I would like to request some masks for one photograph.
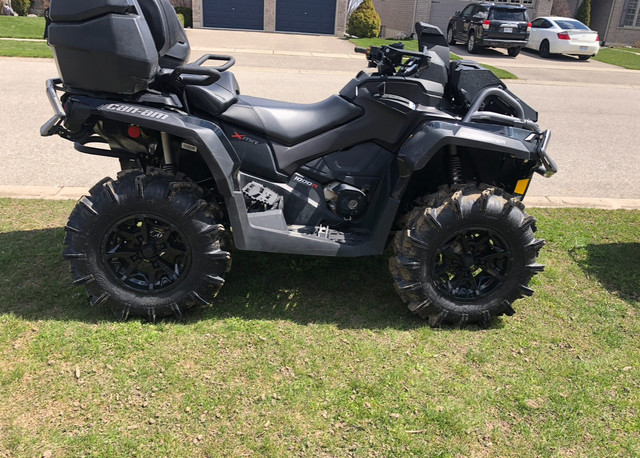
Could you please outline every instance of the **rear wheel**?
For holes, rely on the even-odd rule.
[[[478,47],[475,34],[473,31],[469,33],[467,44],[467,49],[469,53],[474,54],[478,52]]]
[[[578,58],[583,61],[586,61],[592,56],[588,55],[579,55]]]
[[[426,206],[414,210],[410,215],[405,230],[397,234],[394,242],[395,256],[390,259],[390,268],[397,291],[412,312],[429,321],[431,327],[446,323],[479,323],[487,326],[493,316],[514,314],[512,303],[517,299],[534,293],[528,286],[532,277],[544,268],[535,261],[544,242],[535,238],[535,220],[524,212],[522,204],[497,188],[489,187],[462,186],[452,190],[439,192],[429,198]]]
[[[512,57],[516,57],[520,53],[521,49],[520,47],[510,47],[512,48],[508,48],[508,55]]]
[[[551,56],[550,51],[550,46],[548,40],[543,40],[540,45],[539,49],[539,53],[542,58],[548,58]]]
[[[143,316],[154,322],[157,317],[169,315],[180,317],[184,311],[196,305],[207,305],[224,283],[223,276],[230,268],[230,255],[223,247],[222,213],[216,206],[202,199],[202,189],[183,178],[155,170],[145,173],[138,171],[121,172],[117,180],[104,179],[91,189],[88,196],[82,197],[70,216],[66,229],[64,257],[70,261],[74,285],[85,285],[92,306],[107,306],[122,320],[130,316]]]
[[[456,43],[456,41],[454,35],[453,27],[449,27],[447,30],[447,40],[449,45],[455,45]]]

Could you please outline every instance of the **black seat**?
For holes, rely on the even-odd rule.
[[[250,129],[287,145],[297,144],[309,138],[343,124],[359,116],[362,110],[339,96],[335,95],[323,101],[311,104],[299,104],[283,102],[248,96],[239,96],[237,103],[233,104],[221,115],[221,119]]]
[[[239,87],[236,79],[233,73],[225,71],[221,73],[220,79],[214,83],[208,86],[203,86],[189,85],[185,87],[185,90],[188,102],[191,107],[216,116],[222,113],[232,105],[238,101]]]

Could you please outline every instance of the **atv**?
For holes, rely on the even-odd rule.
[[[235,60],[230,56],[208,54],[188,64],[190,49],[185,32],[168,0],[51,0],[48,38],[61,76],[47,81],[47,93],[55,114],[41,129],[42,136],[58,135],[73,142],[78,152],[118,158],[122,170],[115,179],[104,178],[79,200],[66,225],[64,258],[70,261],[73,284],[86,287],[92,307],[110,307],[118,318],[182,316],[189,308],[210,305],[230,268],[232,249],[264,252],[347,257],[379,255],[391,244],[390,272],[396,289],[410,311],[436,326],[447,323],[476,323],[487,326],[495,316],[513,314],[512,302],[533,292],[528,283],[543,267],[535,261],[544,242],[535,238],[536,221],[524,211],[522,201],[534,173],[550,176],[558,169],[546,152],[551,132],[538,128],[536,112],[510,92],[502,81],[472,61],[450,61],[447,40],[437,26],[416,23],[420,52],[405,50],[401,44],[363,49],[372,72],[361,72],[336,95],[318,103],[296,104],[243,95],[231,70]]]

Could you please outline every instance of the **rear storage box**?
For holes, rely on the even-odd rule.
[[[60,75],[64,84],[70,87],[83,90],[125,94],[132,94],[145,90],[158,70],[158,51],[149,27],[142,14],[137,0],[52,0],[50,8],[51,23],[48,30],[49,43],[53,51]]]

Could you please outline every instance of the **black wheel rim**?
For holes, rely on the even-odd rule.
[[[134,291],[157,292],[163,292],[176,286],[186,275],[189,269],[191,261],[191,250],[186,238],[177,226],[165,219],[156,216],[142,215],[136,215],[125,218],[114,224],[106,233],[102,250],[103,260],[109,271],[120,284]]]
[[[511,265],[511,250],[505,239],[496,232],[486,228],[466,228],[456,232],[437,248],[432,259],[431,269],[433,283],[437,289],[447,297],[456,301],[469,302],[476,301],[492,294],[506,281]]]

